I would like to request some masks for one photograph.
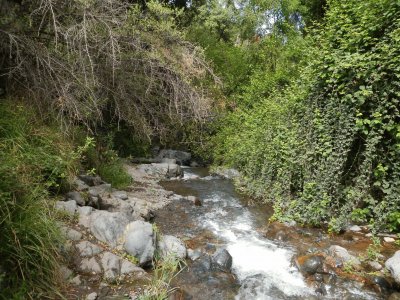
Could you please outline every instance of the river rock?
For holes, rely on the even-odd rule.
[[[136,221],[129,224],[126,229],[124,237],[125,240],[124,245],[124,249],[131,255],[138,259],[141,266],[145,265],[152,262],[155,249],[155,236],[152,224],[142,221]]]
[[[86,296],[86,300],[94,300],[98,299],[98,294],[95,292],[94,292],[90,293],[90,294]]]
[[[395,242],[395,239],[391,237],[385,237],[383,238],[384,242],[388,243],[392,243]]]
[[[207,254],[204,254],[193,263],[193,269],[195,269],[197,274],[204,276],[208,276],[208,273],[211,271],[212,267],[212,261],[211,257]]]
[[[230,272],[232,265],[232,257],[228,251],[226,249],[220,248],[212,255],[212,261],[213,267],[226,272]]]
[[[89,188],[89,186],[83,181],[76,177],[73,181],[73,183],[74,189],[78,191],[79,192],[83,191],[87,191]]]
[[[379,271],[383,268],[381,264],[379,262],[375,261],[370,261],[369,260],[368,265],[371,269],[375,271]]]
[[[87,273],[93,273],[98,274],[102,271],[100,266],[95,257],[93,257],[89,259],[88,258],[84,258],[81,262],[78,268],[79,268],[80,271]]]
[[[73,229],[70,229],[68,228],[65,233],[67,238],[68,239],[73,241],[77,241],[81,239],[83,234],[78,231]]]
[[[354,232],[361,232],[362,230],[363,229],[359,226],[357,225],[353,225],[349,227],[348,230]]]
[[[261,274],[257,274],[248,277],[244,279],[237,295],[235,298],[236,300],[263,299],[286,299],[291,298],[286,295],[278,288],[270,284],[268,284],[268,280]],[[304,299],[305,297],[300,298]]]
[[[113,281],[117,279],[120,273],[120,258],[114,254],[110,252],[106,252],[101,255],[101,256],[100,260],[104,271],[104,278],[108,281]]]
[[[89,196],[94,197],[99,197],[99,196],[104,194],[105,193],[111,193],[112,190],[111,185],[112,184],[100,184],[102,185],[94,186],[90,187],[88,191],[89,195]]]
[[[94,211],[93,207],[88,206],[84,206],[82,207],[78,207],[77,213],[78,211],[79,219],[78,224],[88,228],[90,227],[90,216],[93,211]]]
[[[394,255],[385,262],[385,266],[390,272],[396,283],[400,284],[400,250],[397,250]]]
[[[127,260],[123,259],[121,262],[121,266],[120,271],[121,275],[132,274],[130,273],[139,272],[145,272],[143,269],[135,265],[131,262]]]
[[[149,165],[140,165],[138,169],[152,176],[153,176],[157,177],[161,179],[166,178],[174,178],[178,177],[182,178],[183,176],[183,170],[178,164],[158,163],[153,163]]]
[[[113,196],[122,200],[127,200],[128,198],[127,192],[123,191],[118,191],[120,190],[112,192],[112,194]]]
[[[66,201],[73,200],[75,200],[78,205],[83,206],[85,205],[85,200],[82,196],[80,192],[76,191],[71,191],[66,194]]]
[[[89,206],[81,206],[83,207],[78,207],[78,210],[77,211],[80,216],[82,215],[84,216],[88,216],[94,211],[93,207]]]
[[[65,212],[70,215],[74,215],[77,210],[77,204],[75,200],[71,200],[67,201],[57,201],[55,206],[57,210]]]
[[[373,276],[371,279],[371,280],[374,284],[378,286],[381,291],[381,292],[385,290],[389,290],[391,287],[391,285],[384,277],[380,276]]]
[[[298,263],[300,267],[300,271],[304,274],[310,275],[314,275],[315,273],[322,272],[323,270],[323,259],[321,256],[315,255],[309,255],[307,256],[298,258]]]
[[[78,250],[81,257],[90,257],[98,254],[104,250],[100,247],[88,241],[82,241],[76,245],[76,247]]]
[[[201,257],[202,256],[202,252],[201,251],[197,249],[193,250],[191,249],[187,249],[187,256],[193,261],[194,261]]]
[[[79,179],[89,186],[95,186],[100,185],[105,182],[98,176],[84,175],[78,175]]]
[[[183,242],[178,238],[170,235],[163,235],[158,243],[158,248],[162,257],[173,256],[179,259],[185,259],[187,255],[187,251],[185,246]]]
[[[177,164],[185,165],[189,165],[190,163],[191,158],[191,154],[187,152],[175,150],[168,149],[166,150],[161,150],[157,156],[156,158],[161,160],[165,158],[174,159],[179,163]]]
[[[109,244],[113,247],[117,246],[123,235],[125,228],[131,220],[126,214],[119,212],[98,211],[94,211],[90,216],[90,230],[95,237],[101,241],[105,242]]]
[[[133,209],[132,205],[128,202],[114,196],[114,195],[108,193],[104,193],[98,196],[99,201],[98,202],[99,207],[103,210],[106,210],[112,212],[124,212],[129,214],[133,214]]]
[[[361,264],[360,260],[354,256],[349,253],[346,249],[340,246],[336,245],[332,245],[329,249],[328,252],[329,250],[330,255],[339,260],[343,263],[349,263],[356,267],[359,267]]]

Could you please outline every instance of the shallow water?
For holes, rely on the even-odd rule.
[[[158,213],[156,221],[164,233],[177,235],[185,239],[192,248],[213,249],[213,245],[226,248],[233,257],[233,268],[234,280],[210,275],[204,276],[198,275],[202,272],[194,265],[189,265],[187,271],[178,276],[176,284],[190,295],[189,299],[249,299],[304,299],[308,297],[315,299],[368,299],[379,299],[378,295],[371,291],[363,290],[357,282],[340,281],[339,277],[324,286],[328,294],[316,298],[315,285],[308,285],[303,277],[292,262],[298,250],[293,244],[268,239],[257,230],[266,223],[272,212],[269,207],[247,207],[246,199],[236,192],[231,181],[217,177],[210,176],[205,169],[197,169],[185,168],[185,178],[181,181],[170,181],[162,183],[165,188],[171,190],[180,195],[194,195],[200,198],[203,205],[197,208],[183,200],[177,201],[164,210]],[[207,294],[206,290],[211,288],[222,291],[212,294]],[[247,288],[238,288],[244,284]]]

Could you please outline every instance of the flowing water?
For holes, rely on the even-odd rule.
[[[211,253],[217,248],[222,247],[227,249],[233,258],[232,276],[210,273],[205,271],[204,262],[189,264],[187,269],[179,275],[175,283],[184,290],[187,299],[306,299],[379,299],[378,295],[361,287],[357,282],[343,281],[336,277],[324,284],[324,295],[317,295],[315,284],[308,284],[293,263],[293,259],[298,250],[293,244],[266,238],[258,229],[266,224],[272,210],[264,207],[250,207],[246,205],[246,200],[236,192],[231,181],[217,177],[208,175],[207,170],[186,168],[184,181],[170,181],[162,183],[164,187],[181,195],[194,195],[201,199],[202,206],[198,207],[183,200],[175,201],[157,215],[156,222],[161,228],[163,232],[184,238],[191,248],[198,248]]]

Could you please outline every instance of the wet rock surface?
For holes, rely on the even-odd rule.
[[[156,247],[156,239],[152,224],[142,221],[134,221],[128,225],[125,231],[124,238],[124,248],[126,252],[138,259],[140,265],[146,265],[152,262],[154,254]]]
[[[232,257],[229,252],[225,249],[218,249],[212,256],[212,263],[213,267],[219,270],[226,272],[230,272],[232,267]]]

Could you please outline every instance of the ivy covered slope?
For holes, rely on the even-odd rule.
[[[258,102],[255,106],[238,109],[227,117],[223,126],[215,140],[222,143],[216,147],[216,158],[242,170],[247,190],[260,197],[275,204],[275,217],[279,219],[294,219],[302,223],[319,225],[327,220],[332,230],[339,230],[349,222],[371,222],[377,227],[393,230],[400,230],[400,124],[399,102],[400,88],[400,3],[391,0],[345,1],[329,0],[325,17],[317,30],[310,31],[301,48],[296,49],[303,52],[302,61],[308,65],[292,78],[289,87],[278,89]],[[249,86],[255,90],[258,86]]]

